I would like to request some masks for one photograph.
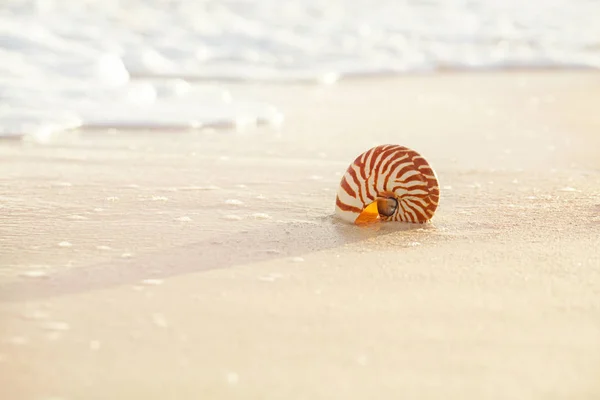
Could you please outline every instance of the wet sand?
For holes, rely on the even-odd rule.
[[[600,118],[600,74],[548,71],[420,76],[349,81],[333,86],[236,86],[281,107],[288,117],[281,128],[188,132],[70,132],[45,143],[0,142],[3,175],[0,180],[0,386],[6,399],[331,399],[398,398],[409,399],[597,399],[600,395]],[[337,223],[331,217],[340,176],[355,156],[373,145],[393,142],[414,148],[427,158],[439,175],[443,198],[432,224],[413,227],[388,224],[362,228]]]

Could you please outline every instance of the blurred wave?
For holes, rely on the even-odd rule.
[[[343,77],[434,71],[443,69],[554,68],[596,68],[600,66],[600,24],[595,23],[600,13],[600,2],[596,0],[533,0],[529,1],[407,0],[220,0],[81,0],[77,1],[3,0],[0,11],[0,136],[33,135],[41,139],[57,131],[81,127],[105,128],[192,129],[204,127],[238,126],[240,122],[278,124],[284,119],[278,108],[253,99],[241,100],[218,84],[223,81],[332,83]]]

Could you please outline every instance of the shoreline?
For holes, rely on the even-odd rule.
[[[256,79],[222,75],[209,75],[205,76],[180,74],[157,74],[131,73],[131,81],[174,80],[179,79],[193,83],[209,82],[219,84],[246,85],[272,85],[277,86],[300,85],[308,85],[327,86],[364,80],[393,79],[419,77],[431,77],[439,75],[463,75],[524,73],[528,74],[551,73],[600,73],[600,67],[585,65],[561,66],[563,65],[531,66],[514,65],[516,66],[501,66],[493,67],[489,66],[479,67],[438,67],[427,70],[403,71],[382,71],[347,73],[339,73],[334,71],[321,73],[321,76],[317,76],[302,78],[296,78]],[[339,77],[331,81],[322,78],[328,76]]]
[[[243,78],[231,78],[224,76],[214,76],[204,77],[189,75],[154,75],[132,74],[129,83],[159,81],[183,80],[193,84],[209,83],[220,87],[238,91],[242,94],[258,90],[264,92],[284,90],[288,88],[316,90],[335,90],[335,87],[368,83],[384,84],[421,79],[430,79],[454,77],[465,77],[469,79],[479,76],[493,76],[504,77],[514,75],[541,77],[548,73],[553,76],[562,75],[572,75],[596,77],[600,72],[600,68],[589,66],[557,67],[528,67],[516,66],[512,67],[460,69],[442,68],[429,71],[399,72],[383,72],[348,74],[329,73],[324,75],[339,76],[333,80],[325,82],[319,77],[294,79],[270,80],[250,80]],[[208,130],[226,131],[245,130],[255,130],[267,127],[276,127],[281,124],[279,115],[256,115],[248,120],[247,115],[241,124],[234,118],[218,119],[201,123],[190,121],[182,121],[171,124],[159,123],[123,122],[83,122],[78,126],[67,126],[63,129],[51,129],[50,134],[42,134],[43,138],[36,138],[39,133],[15,133],[10,131],[6,134],[0,133],[0,143],[11,141],[52,141],[47,137],[83,132],[116,130],[122,132],[146,131],[161,132],[200,132]],[[262,104],[265,100],[264,95],[254,100]],[[253,101],[252,96],[246,100]],[[273,105],[279,108],[279,103]]]

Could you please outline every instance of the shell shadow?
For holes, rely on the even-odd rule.
[[[28,301],[87,292],[136,283],[146,279],[160,279],[263,261],[297,256],[323,250],[341,247],[347,244],[366,240],[400,231],[423,228],[423,225],[398,224],[374,224],[370,226],[360,227],[333,221],[331,216],[315,222],[279,223],[265,228],[223,235],[203,241],[159,251],[140,255],[130,259],[117,259],[106,262],[63,270],[39,280],[22,280],[0,284],[0,302],[13,302]]]

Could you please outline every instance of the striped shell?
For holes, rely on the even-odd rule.
[[[425,159],[415,151],[399,145],[382,145],[373,148],[358,156],[347,170],[341,181],[336,200],[336,215],[347,222],[358,223],[376,219],[387,221],[398,221],[414,223],[424,223],[431,219],[438,205],[439,197],[439,188],[436,174]],[[373,217],[365,219],[365,214],[370,212]]]

